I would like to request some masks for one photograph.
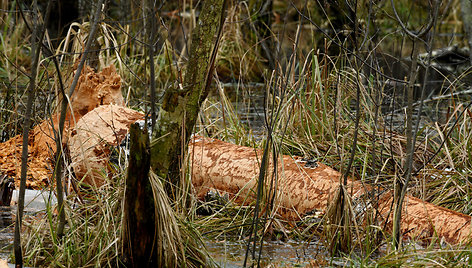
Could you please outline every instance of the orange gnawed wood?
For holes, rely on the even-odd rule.
[[[77,123],[70,135],[69,144],[71,164],[77,179],[89,185],[101,186],[104,182],[103,177],[103,172],[108,166],[108,162],[111,151],[110,146],[118,146],[125,137],[131,124],[143,118],[144,114],[126,107],[115,105],[101,105],[84,115]]]
[[[124,100],[121,94],[121,79],[114,66],[110,65],[97,72],[88,66],[84,68],[81,75],[75,92],[71,100],[71,107],[74,112],[72,117],[69,108],[67,113],[64,132],[63,143],[67,143],[71,130],[80,118],[97,107],[103,105],[112,104],[124,106]],[[54,165],[54,157],[56,146],[54,136],[54,130],[58,129],[59,114],[55,113],[48,119],[44,120],[33,128],[31,131],[28,144],[28,172],[26,184],[27,188],[40,189],[49,184],[49,179],[51,178]],[[22,135],[18,135],[5,142],[0,144],[0,174],[4,174],[15,179],[15,184],[19,186],[19,178],[21,162],[22,139]]]
[[[248,194],[253,197],[259,172],[259,165],[262,155],[262,151],[247,147],[239,146],[217,140],[198,137],[194,137],[190,145],[189,150],[192,163],[192,182],[200,199],[211,189],[215,189],[226,192],[233,196],[239,196],[235,202],[242,202]],[[314,210],[325,212],[328,205],[339,185],[341,174],[337,171],[321,163],[314,167],[305,167],[298,157],[283,156],[278,159],[278,176],[276,204],[278,214],[288,220],[297,220],[301,216]],[[439,237],[450,243],[466,242],[471,234],[471,217],[445,208],[434,205],[407,195],[404,208],[401,229],[405,237],[420,239],[429,239],[434,236]],[[378,207],[382,221],[387,220],[387,229],[391,227],[391,216],[392,191],[388,190],[377,189],[379,193]],[[368,193],[373,192],[375,188],[357,181],[349,179],[346,187],[353,200],[358,199]]]

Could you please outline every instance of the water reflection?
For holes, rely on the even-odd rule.
[[[308,243],[301,241],[291,241],[287,242],[275,241],[265,241],[263,247],[261,257],[261,265],[264,266],[267,264],[274,263],[282,267],[301,266],[305,266],[312,263],[318,258],[327,258],[327,253],[319,243],[315,242]],[[241,241],[207,241],[206,244],[208,250],[216,262],[221,267],[242,267],[244,262],[246,247],[246,243]],[[256,250],[256,255],[259,251],[259,246]]]
[[[14,215],[10,206],[0,206],[0,258],[7,259],[10,252],[10,246],[13,242],[14,224]]]
[[[11,252],[11,247],[13,243],[14,233],[14,227],[16,211],[16,205],[12,206],[0,206],[0,258],[4,259],[8,259]],[[47,191],[31,190],[27,189],[25,192],[25,207],[24,209],[25,215],[33,215],[41,211],[45,210],[48,203],[52,205],[56,203],[56,199],[54,195]],[[14,190],[12,196],[12,202],[16,204],[18,197],[18,190]]]

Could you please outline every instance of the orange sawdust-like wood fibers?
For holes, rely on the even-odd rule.
[[[124,100],[121,93],[121,79],[112,64],[96,74],[91,67],[85,67],[82,72],[68,108],[65,125],[63,143],[66,144],[68,139],[70,130],[80,118],[90,111],[99,106],[109,104],[124,105]],[[39,189],[48,184],[52,174],[53,166],[53,161],[56,147],[53,130],[57,130],[59,119],[59,111],[47,119],[35,126],[30,132],[28,146],[28,163],[27,188]],[[15,179],[15,183],[18,188],[19,184],[21,161],[22,139],[21,135],[17,135],[6,142],[0,144],[0,173],[6,174]]]
[[[131,124],[144,117],[142,113],[122,106],[112,105],[102,105],[89,112],[78,121],[75,128],[70,135],[69,144],[71,161],[71,165],[78,180],[89,185],[102,186],[104,181],[104,171],[110,165],[107,165],[111,151],[109,146],[115,146],[119,145],[127,133]]]
[[[210,189],[215,189],[229,194],[237,202],[253,202],[262,155],[262,151],[247,147],[239,146],[217,140],[198,137],[194,137],[189,148],[192,167],[192,182],[199,198],[203,198]],[[316,211],[324,213],[339,186],[341,174],[337,171],[321,163],[311,167],[306,167],[299,157],[280,156],[277,165],[278,178],[275,201],[276,212],[282,217],[288,220],[299,220],[301,216]],[[433,237],[438,237],[450,243],[456,243],[467,242],[471,235],[471,217],[424,201],[408,195],[405,199],[403,215],[401,225],[401,231],[404,237],[427,241]],[[377,193],[378,199],[378,209],[383,227],[386,222],[387,232],[391,228],[393,192],[364,184],[358,181],[349,179],[346,188],[353,200],[359,200],[367,194]],[[274,169],[272,162],[268,169],[266,184],[269,184]]]

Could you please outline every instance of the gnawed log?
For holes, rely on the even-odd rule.
[[[195,137],[190,145],[189,151],[192,163],[192,181],[200,199],[211,189],[215,189],[227,192],[234,196],[238,195],[243,197],[235,200],[240,202],[246,195],[254,193],[259,170],[260,158],[263,152],[251,148],[239,146],[217,140]],[[333,199],[334,193],[339,185],[340,173],[333,169],[321,163],[307,163],[296,157],[284,156],[279,158],[278,169],[278,185],[275,205],[279,214],[287,220],[298,220],[300,216],[315,210],[325,212],[328,202]],[[411,196],[407,196],[405,200],[401,231],[404,237],[423,240],[436,236],[450,243],[457,243],[466,242],[471,236],[471,217],[445,208],[434,205]],[[393,199],[392,191],[387,190],[379,194],[378,207],[382,220],[387,222],[387,227],[391,226],[392,215],[390,210]],[[366,194],[373,193],[374,187],[362,184],[358,181],[349,180],[346,188],[354,200],[362,198]]]
[[[111,151],[111,147],[119,145],[125,137],[131,124],[144,117],[143,113],[122,106],[114,105],[101,105],[89,112],[80,119],[73,130],[70,134],[69,143],[71,162],[72,167],[78,180],[89,185],[99,186],[103,185],[103,175],[106,169]]]
[[[63,140],[64,145],[68,141],[69,135],[76,122],[89,112],[102,105],[112,104],[123,106],[124,100],[121,94],[121,79],[113,65],[109,65],[100,72],[96,73],[89,67],[84,68],[79,79],[78,85],[72,98],[70,106],[73,111],[73,117],[69,109],[66,116],[65,129]],[[54,132],[58,127],[59,116],[57,113],[34,127],[31,131],[28,144],[28,176],[26,184],[27,188],[40,189],[49,184],[49,180],[51,176],[54,165],[54,157],[56,146],[54,136]],[[0,144],[0,171],[6,175],[15,179],[17,187],[19,184],[19,179],[21,159],[20,158],[22,148],[21,135],[18,135],[5,142]]]

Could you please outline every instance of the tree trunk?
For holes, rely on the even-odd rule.
[[[469,0],[461,0],[461,11],[463,23],[465,34],[466,34],[469,47],[470,55],[470,61],[472,64],[472,2]]]
[[[215,47],[215,34],[221,35],[221,30],[224,19],[224,0],[217,0],[213,1],[204,1],[202,9],[197,25],[192,34],[192,43],[190,49],[190,56],[183,84],[178,88],[171,88],[165,92],[162,105],[160,109],[159,116],[153,135],[153,143],[151,149],[151,167],[159,177],[166,179],[167,183],[165,187],[170,197],[175,196],[174,187],[179,184],[180,178],[180,163],[182,156],[194,127],[199,111],[201,103],[206,99],[210,82],[212,77],[217,48],[217,41]]]
[[[158,267],[159,265],[155,263],[156,257],[155,243],[160,241],[154,241],[155,233],[155,220],[153,194],[151,184],[148,177],[150,168],[149,138],[146,131],[141,131],[138,124],[133,124],[130,128],[130,156],[126,182],[126,189],[124,202],[124,230],[123,234],[124,262],[130,267]]]

